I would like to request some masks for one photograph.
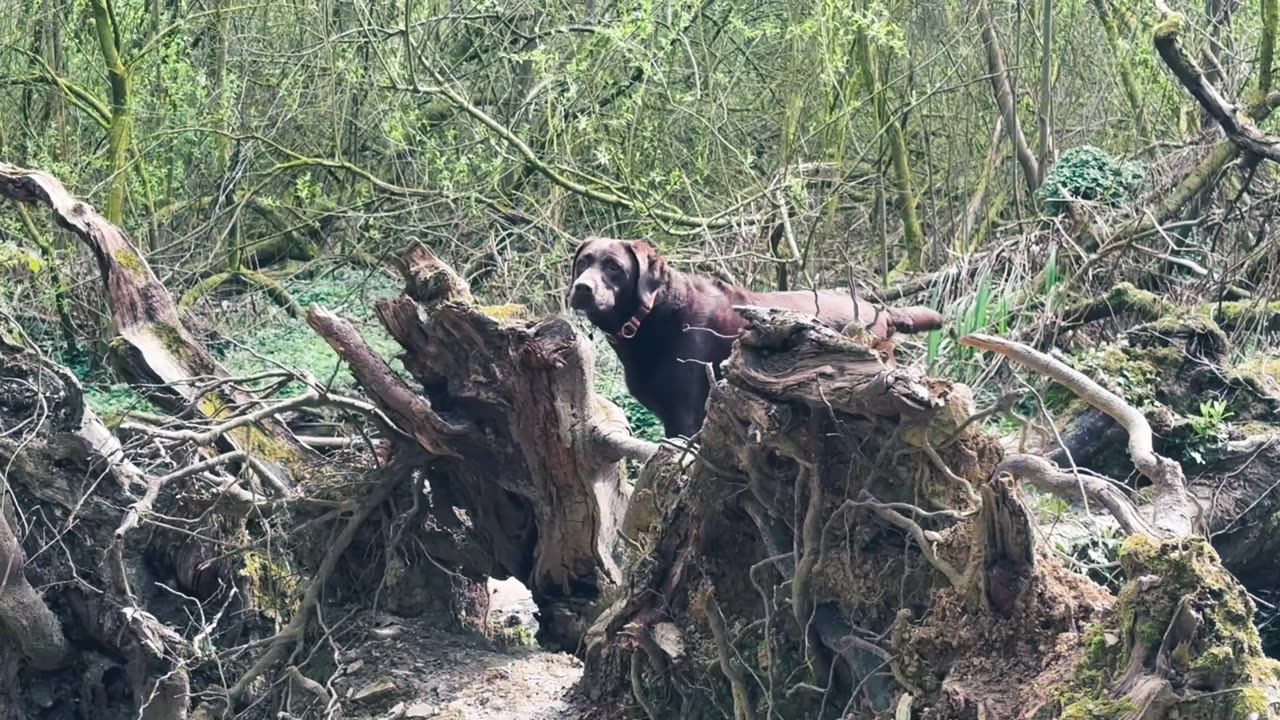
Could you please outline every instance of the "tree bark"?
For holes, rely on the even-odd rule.
[[[348,364],[363,389],[433,460],[429,481],[433,488],[445,488],[469,517],[491,556],[492,566],[484,571],[496,578],[515,577],[528,586],[540,611],[539,641],[547,646],[574,651],[605,593],[622,581],[614,545],[630,495],[618,472],[623,455],[646,456],[653,450],[638,441],[617,442],[625,423],[619,410],[593,393],[590,349],[565,320],[527,321],[515,318],[491,317],[475,306],[463,281],[423,246],[416,246],[401,261],[408,289],[402,298],[379,302],[377,311],[387,329],[405,350],[404,364],[424,391],[414,391],[374,354],[349,325],[321,309],[309,312],[308,322]]]
[[[212,421],[226,416],[235,407],[252,405],[257,399],[229,384],[206,394],[198,387],[211,379],[226,378],[230,375],[182,325],[171,296],[123,231],[98,214],[91,206],[72,197],[57,179],[43,172],[25,170],[0,162],[0,195],[18,202],[44,204],[52,210],[59,225],[75,234],[92,252],[100,270],[115,329],[123,342],[113,358],[122,371],[156,403],[179,414],[194,410]],[[282,478],[285,471],[300,470],[319,457],[299,442],[283,424],[271,417],[261,422],[231,431],[223,441],[226,450],[239,448]]]

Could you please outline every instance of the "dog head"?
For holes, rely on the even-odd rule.
[[[651,247],[644,242],[595,237],[585,240],[574,254],[568,305],[575,311],[585,315],[595,324],[611,333],[638,314],[647,313],[657,300],[667,276],[667,266]]]

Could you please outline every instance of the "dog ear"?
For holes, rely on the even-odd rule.
[[[657,253],[653,248],[643,241],[629,241],[626,246],[636,259],[638,267],[637,286],[637,294],[640,304],[651,309],[659,292],[667,281],[668,270],[664,260]]]

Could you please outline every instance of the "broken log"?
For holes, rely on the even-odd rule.
[[[48,206],[58,225],[72,232],[92,253],[98,265],[105,291],[105,297],[119,341],[113,344],[113,361],[137,389],[159,405],[178,415],[195,413],[211,420],[223,419],[237,409],[254,405],[256,397],[232,384],[221,384],[207,393],[202,386],[230,375],[190,333],[180,321],[173,299],[124,231],[107,221],[92,206],[72,196],[57,179],[46,173],[0,162],[0,196],[19,202]],[[279,419],[270,416],[253,425],[237,428],[218,440],[224,450],[241,450],[275,473],[276,480],[287,483],[287,473],[299,473],[318,460],[318,455],[298,441]]]
[[[575,651],[605,595],[621,581],[616,544],[630,493],[621,475],[620,458],[652,455],[652,447],[627,435],[621,411],[593,392],[591,347],[565,319],[529,320],[505,307],[487,313],[475,304],[464,282],[426,248],[418,244],[400,262],[407,288],[404,296],[377,304],[382,323],[405,350],[402,359],[418,388],[400,377],[366,345],[350,325],[322,309],[313,308],[306,319],[348,364],[362,389],[428,457],[427,483],[432,493],[446,496],[467,515],[467,529],[486,550],[489,565],[473,569],[496,578],[515,577],[529,588],[539,609],[539,640],[544,646]]]

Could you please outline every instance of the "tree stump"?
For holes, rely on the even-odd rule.
[[[401,262],[407,288],[404,296],[378,303],[377,311],[387,329],[404,349],[403,361],[417,387],[402,379],[360,339],[351,326],[323,310],[312,309],[307,321],[346,360],[359,384],[427,460],[424,469],[430,496],[441,499],[440,509],[464,519],[441,518],[466,533],[470,547],[482,549],[467,565],[469,571],[501,579],[515,577],[529,588],[539,609],[539,640],[545,647],[576,650],[604,595],[621,581],[616,542],[630,492],[620,476],[620,460],[624,455],[646,457],[654,449],[629,437],[621,411],[593,392],[591,348],[564,318],[530,322],[508,307],[486,312],[475,305],[463,281],[420,244],[408,252]]]

